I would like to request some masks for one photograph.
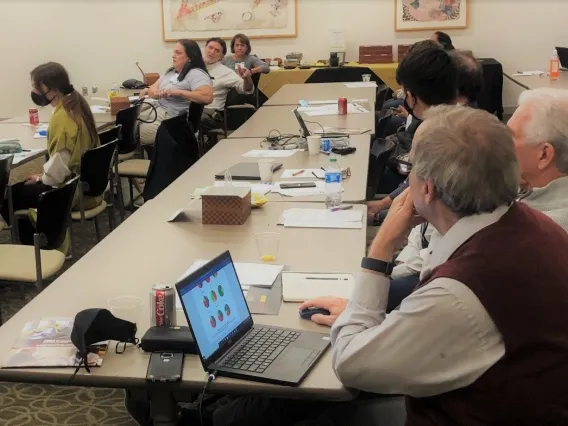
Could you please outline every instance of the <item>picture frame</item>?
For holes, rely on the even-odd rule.
[[[413,31],[436,30],[463,29],[467,28],[469,23],[469,10],[470,0],[394,0],[395,10],[395,31]]]
[[[297,0],[161,0],[162,29],[163,41],[172,42],[182,38],[189,38],[195,40],[205,40],[211,37],[220,37],[228,40],[238,33],[245,33],[250,39],[271,38],[291,38],[297,36],[297,27],[298,15]]]

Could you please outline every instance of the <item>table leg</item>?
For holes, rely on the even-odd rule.
[[[173,393],[167,392],[162,390],[160,391],[154,391],[150,393],[151,409],[151,414],[154,426],[177,426],[178,420],[178,411],[177,402],[174,397]]]

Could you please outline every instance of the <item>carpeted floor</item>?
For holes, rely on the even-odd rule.
[[[124,394],[122,390],[72,387],[66,387],[0,382],[0,426],[42,426],[47,425],[70,426],[136,426],[137,423],[132,420],[126,411],[123,404]],[[0,308],[2,312],[2,318],[5,322],[36,295],[35,287],[24,286],[23,291],[18,287],[5,285],[0,282]],[[75,243],[78,259],[89,251],[97,242],[93,224],[88,222],[84,224],[74,224]],[[101,231],[103,236],[108,234],[108,217],[104,213],[101,217]],[[9,232],[0,232],[0,244],[10,243]],[[23,170],[15,169],[22,174],[31,174],[33,167],[37,169],[38,163]],[[60,274],[70,267],[74,261],[66,261]],[[13,177],[19,180],[19,176]]]

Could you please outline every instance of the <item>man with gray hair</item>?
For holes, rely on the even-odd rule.
[[[526,192],[522,197],[522,201],[550,217],[568,232],[568,90],[543,88],[522,92],[519,101],[519,106],[507,124],[512,129],[517,157],[519,162],[521,178],[521,185]]]
[[[439,426],[501,424],[529,425],[542,424],[568,424],[568,395],[565,391],[568,373],[568,234],[547,216],[517,201],[519,171],[511,131],[494,117],[482,111],[464,107],[435,107],[416,133],[411,154],[410,188],[395,200],[362,265],[351,299],[331,329],[333,367],[339,379],[347,386],[374,393],[406,395],[406,426],[434,424]],[[428,221],[442,236],[430,250],[421,273],[419,288],[401,302],[399,309],[386,314],[392,259],[412,228],[422,221]]]

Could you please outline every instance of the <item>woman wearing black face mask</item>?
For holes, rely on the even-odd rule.
[[[94,120],[89,106],[85,100],[71,85],[68,74],[61,64],[50,62],[37,67],[31,72],[32,86],[31,98],[33,102],[39,106],[46,106],[51,105],[54,109],[49,125],[47,135],[47,148],[49,159],[45,164],[43,174],[30,176],[25,182],[14,185],[12,189],[14,210],[19,210],[37,207],[39,194],[63,184],[72,173],[79,174],[81,157],[84,152],[99,145],[99,140]],[[33,227],[27,218],[19,221],[19,229],[20,239],[23,244],[33,244]],[[101,199],[88,199],[86,208],[92,208],[101,203]],[[1,212],[4,219],[9,220],[6,202]]]

